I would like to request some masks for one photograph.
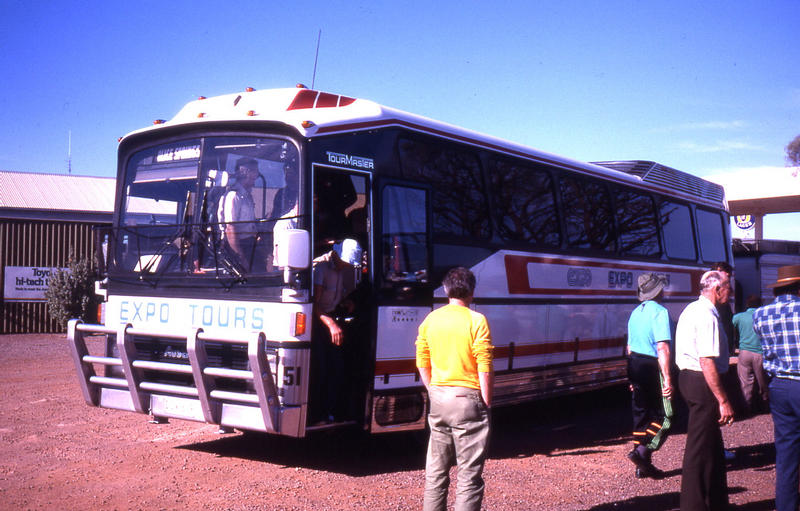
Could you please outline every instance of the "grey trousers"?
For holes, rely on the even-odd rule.
[[[455,505],[455,511],[480,511],[484,490],[484,484],[482,476],[484,461],[487,454],[490,429],[489,411],[483,401],[479,390],[461,387],[430,386],[429,395],[431,403],[428,421],[431,430],[426,463],[426,478],[423,511],[444,511],[446,507],[448,488],[450,483],[449,470],[455,463],[457,466],[457,479]]]
[[[769,384],[768,377],[763,368],[763,355],[745,350],[739,350],[737,370],[742,391],[744,396],[745,402],[751,412],[758,406],[768,401],[768,388]],[[754,398],[754,387],[757,383],[760,400]]]

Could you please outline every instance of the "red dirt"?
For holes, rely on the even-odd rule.
[[[298,440],[239,433],[219,435],[214,426],[180,421],[159,425],[149,423],[144,415],[94,408],[83,403],[65,338],[61,334],[0,335],[0,448],[0,509],[94,509],[329,510],[415,510],[421,507],[425,451],[424,433],[368,437],[347,433]],[[484,507],[491,510],[677,510],[685,433],[676,432],[654,456],[654,463],[669,474],[663,481],[634,479],[632,465],[625,457],[630,419],[627,390],[620,388],[494,411],[491,456],[485,466],[486,492]],[[774,508],[774,454],[772,424],[769,415],[759,415],[724,428],[726,446],[736,451],[738,459],[729,466],[730,499],[734,509],[763,510]]]

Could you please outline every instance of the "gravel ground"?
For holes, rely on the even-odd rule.
[[[421,508],[425,450],[425,434],[400,434],[370,437],[345,432],[298,440],[239,433],[219,435],[213,426],[182,421],[159,425],[147,423],[147,416],[89,407],[82,400],[65,338],[60,335],[0,335],[0,509],[64,509],[357,510],[409,510]],[[489,510],[670,510],[678,508],[685,429],[679,424],[653,462],[669,476],[661,481],[634,479],[632,464],[625,458],[630,417],[627,389],[618,388],[494,411],[491,456],[485,467],[486,491],[484,507]],[[774,452],[772,426],[769,414],[738,421],[724,429],[725,444],[738,455],[727,471],[732,509],[765,510],[774,508]]]

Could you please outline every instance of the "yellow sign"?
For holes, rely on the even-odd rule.
[[[752,229],[754,227],[755,223],[754,217],[751,215],[736,215],[735,218],[736,226],[741,229],[746,230]]]

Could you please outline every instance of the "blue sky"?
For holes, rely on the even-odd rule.
[[[322,30],[315,88],[367,99],[580,160],[648,159],[727,184],[732,195],[753,193],[749,183],[786,183],[800,194],[800,179],[786,179],[784,147],[800,132],[800,37],[797,1],[677,1],[655,4],[618,0],[485,2],[462,1],[348,2],[327,1],[287,2],[150,2],[59,2],[3,0],[0,4],[0,127],[0,170],[66,173],[70,131],[73,174],[112,176],[115,170],[117,138],[158,118],[171,118],[188,100],[243,90],[311,84],[318,30]],[[800,240],[800,215],[776,215],[765,219],[765,237]]]

